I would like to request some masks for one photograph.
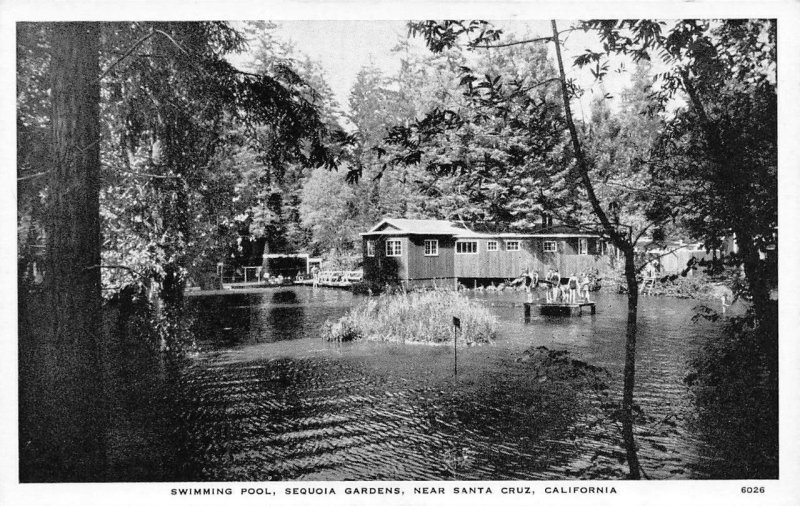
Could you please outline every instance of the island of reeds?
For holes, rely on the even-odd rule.
[[[405,343],[440,344],[452,342],[457,331],[458,341],[467,345],[488,343],[494,340],[497,330],[496,319],[487,308],[457,292],[440,290],[384,295],[366,299],[337,321],[326,321],[323,331],[323,339],[338,341],[349,341],[365,339]],[[458,318],[459,328],[455,329],[454,318]]]

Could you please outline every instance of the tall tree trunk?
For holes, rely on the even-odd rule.
[[[635,380],[636,347],[637,333],[638,295],[638,285],[636,277],[637,271],[634,260],[634,250],[632,245],[624,250],[625,262],[625,272],[628,295],[626,333],[625,359],[623,376],[624,380],[623,389],[622,412],[623,439],[625,444],[626,454],[629,465],[629,479],[640,479],[640,466],[636,449],[636,444],[634,436],[633,399]]]
[[[610,221],[595,192],[589,173],[589,166],[584,155],[579,137],[572,117],[569,92],[562,59],[558,30],[554,19],[551,23],[565,114],[565,119],[571,138],[577,169],[593,212],[616,247],[625,253],[625,272],[628,289],[628,313],[627,320],[622,412],[623,424],[623,439],[629,467],[629,479],[640,479],[640,467],[636,450],[633,428],[633,396],[635,381],[635,354],[637,327],[638,293],[638,285],[636,281],[637,270],[634,261],[634,247],[632,239],[619,232],[616,226]]]
[[[30,411],[22,413],[26,423],[35,425],[27,428],[30,440],[21,443],[29,446],[38,465],[23,471],[31,481],[97,481],[102,479],[105,465],[103,386],[100,360],[101,330],[99,182],[99,95],[98,66],[99,35],[97,25],[89,23],[58,23],[53,25],[53,50],[51,63],[52,93],[52,133],[53,163],[49,175],[45,287],[46,313],[41,315],[44,325],[34,328],[24,345],[32,347],[25,352],[32,374],[22,376],[33,379],[35,386],[22,386],[21,395],[33,396],[21,401]]]
[[[735,230],[737,247],[741,256],[748,287],[753,300],[753,308],[759,325],[765,325],[769,323],[770,316],[769,305],[770,296],[767,276],[765,272],[765,267],[764,263],[760,258],[758,249],[753,243],[752,237],[743,230]]]
[[[742,204],[744,197],[749,191],[747,187],[738,185],[735,174],[729,172],[731,162],[721,139],[719,128],[710,118],[687,70],[682,75],[682,82],[687,92],[693,109],[699,117],[709,145],[710,158],[717,164],[718,178],[729,181],[731,185],[724,199],[738,211],[735,215],[740,216],[737,226],[733,230],[745,272],[746,280],[753,302],[753,308],[759,329],[760,343],[767,357],[772,394],[777,402],[778,347],[777,306],[770,301],[770,283],[765,264],[760,258],[759,251],[753,240],[753,232],[759,228],[748,219],[747,210]]]
[[[737,230],[736,235],[737,245],[741,256],[747,282],[752,299],[758,334],[758,343],[765,355],[767,362],[770,393],[776,406],[778,401],[778,322],[777,303],[770,300],[769,276],[766,271],[766,263],[761,260],[759,252],[751,237],[741,230]]]

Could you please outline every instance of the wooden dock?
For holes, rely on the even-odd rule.
[[[524,316],[526,321],[529,321],[531,313],[531,307],[535,306],[539,306],[539,313],[544,316],[582,316],[585,309],[592,315],[596,313],[596,307],[595,302],[563,303],[542,303],[526,302],[524,305]]]
[[[346,281],[322,280],[316,282],[312,279],[305,280],[301,280],[296,282],[296,284],[314,287],[333,288],[339,288],[348,289],[352,287],[352,282]]]
[[[299,280],[295,283],[316,287],[339,288],[350,289],[354,283],[360,282],[363,278],[363,271],[320,271],[314,279]]]

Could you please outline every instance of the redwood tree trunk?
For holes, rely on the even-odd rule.
[[[32,347],[21,352],[28,360],[22,367],[30,368],[21,378],[32,378],[33,385],[21,385],[22,402],[21,425],[29,439],[21,442],[32,461],[20,467],[23,481],[102,481],[105,461],[103,391],[100,357],[101,333],[99,182],[99,135],[98,26],[90,23],[55,23],[52,32],[52,165],[50,169],[48,191],[46,261],[44,300],[46,304],[40,325],[33,327],[29,337],[20,345]]]

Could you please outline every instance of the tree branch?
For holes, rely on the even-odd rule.
[[[36,178],[41,177],[46,175],[51,171],[48,171],[50,170],[38,173],[20,177],[16,178],[18,182]]]
[[[520,93],[526,93],[537,87],[557,81],[560,81],[560,77],[555,77],[547,79],[546,79],[533,84],[530,86],[524,89],[519,90]]]
[[[119,171],[119,173],[136,177],[143,177],[165,179],[181,179],[181,175],[163,175],[148,173],[141,173],[126,171]]]
[[[146,278],[146,275],[128,266],[116,264],[107,264],[105,265],[93,265],[85,268],[84,270],[101,269],[121,269],[126,270],[131,273],[141,278]]]
[[[107,74],[117,66],[120,62],[126,58],[139,46],[154,35],[157,31],[151,30],[151,32],[142,37],[138,40],[120,57],[116,60],[99,76],[98,81],[102,80]]]
[[[508,47],[530,43],[536,42],[540,42],[553,40],[554,36],[547,36],[545,37],[540,37],[518,41],[510,42],[506,43],[490,44],[469,44],[474,48],[488,49],[489,48],[499,48]]]
[[[679,193],[668,193],[655,190],[651,190],[646,188],[639,188],[628,185],[621,183],[612,182],[608,181],[604,182],[601,181],[600,184],[620,187],[635,192],[645,193],[653,195],[671,197],[683,197],[688,195]]]
[[[569,93],[561,53],[556,22],[552,20],[553,37],[558,66],[565,112],[565,118],[572,142],[579,174],[588,198],[593,210],[606,231],[617,246],[624,249],[633,248],[631,244],[615,229],[601,205],[595,191],[589,175],[589,171],[572,116]]]
[[[517,45],[538,42],[544,42],[554,40],[555,35],[553,36],[546,36],[533,38],[520,41],[515,41],[506,43],[488,44],[479,45],[470,43],[469,45],[474,48],[486,49],[489,48],[498,48],[509,47]],[[558,36],[563,33],[567,33],[580,29],[576,28],[570,28],[565,30],[558,32]]]
[[[646,232],[656,224],[656,222],[650,222],[640,230],[636,236],[632,241],[634,245],[643,237]]]

